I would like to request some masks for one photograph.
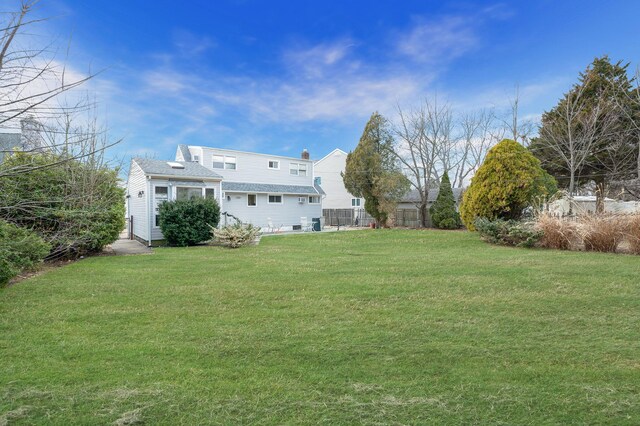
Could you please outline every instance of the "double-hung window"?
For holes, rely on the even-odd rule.
[[[309,204],[320,204],[320,196],[309,196],[308,199]]]
[[[301,163],[290,163],[290,175],[301,176],[307,176],[307,164]]]
[[[235,170],[237,167],[237,161],[235,156],[221,155],[212,155],[212,168],[217,169],[224,169]]]

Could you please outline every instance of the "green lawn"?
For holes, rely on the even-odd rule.
[[[369,230],[356,232],[265,237],[259,246],[234,251],[215,247],[157,249],[153,255],[90,258],[0,290],[0,423],[49,424],[252,424],[603,424],[638,424],[640,420],[640,258],[631,256],[503,248],[483,244],[476,235],[462,232]]]

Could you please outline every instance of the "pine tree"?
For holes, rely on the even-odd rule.
[[[394,211],[399,199],[408,189],[409,182],[400,171],[396,159],[391,152],[393,141],[388,122],[383,116],[375,112],[368,121],[358,144],[354,151],[348,154],[346,164],[345,171],[342,175],[345,187],[353,196],[365,198],[365,209],[380,224],[385,225],[389,217]]]
[[[429,210],[433,227],[441,229],[457,229],[461,227],[461,222],[459,214],[456,209],[456,201],[452,189],[449,177],[447,172],[445,172],[442,178],[439,189],[438,195],[436,200]]]

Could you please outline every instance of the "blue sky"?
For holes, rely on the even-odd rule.
[[[41,0],[37,14],[52,17],[39,32],[56,36],[60,43],[72,42],[68,62],[76,72],[105,69],[88,87],[99,101],[113,138],[125,138],[112,154],[124,157],[141,154],[171,159],[178,142],[295,156],[305,147],[318,159],[336,147],[352,151],[371,112],[377,110],[393,119],[397,103],[407,108],[434,94],[450,102],[458,112],[485,107],[504,109],[518,84],[523,115],[533,117],[550,108],[595,56],[608,54],[614,59],[624,59],[636,67],[640,53],[640,26],[635,22],[640,13],[639,1],[524,1],[520,2],[358,1],[165,1]]]

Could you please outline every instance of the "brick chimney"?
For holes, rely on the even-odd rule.
[[[307,149],[306,148],[302,150],[301,157],[301,158],[305,160],[309,160],[310,159],[310,155]]]

